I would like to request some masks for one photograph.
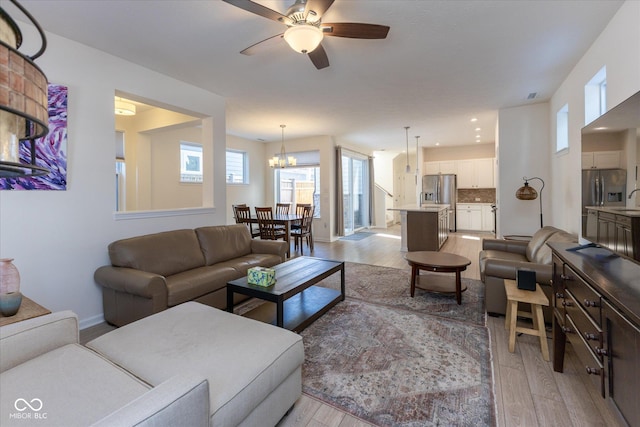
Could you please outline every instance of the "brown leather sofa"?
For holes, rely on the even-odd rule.
[[[283,241],[267,241],[252,239],[248,228],[243,224],[223,226],[213,226],[156,233],[116,241],[110,244],[108,248],[111,265],[98,268],[94,275],[95,281],[102,286],[104,317],[109,324],[121,326],[142,318],[188,301],[195,301],[221,309],[226,309],[226,282],[246,275],[248,268],[256,266],[269,267],[284,262],[288,244]],[[236,294],[234,304],[248,298]]]
[[[552,289],[551,285],[552,275],[552,255],[551,250],[545,243],[550,242],[578,242],[577,236],[551,226],[545,226],[536,232],[529,241],[504,240],[500,239],[483,239],[483,249],[479,255],[479,262],[481,279],[485,285],[485,302],[487,314],[506,314],[506,294],[504,288],[504,279],[510,279],[515,280],[518,268],[536,271],[536,279],[551,302]],[[552,313],[550,307],[543,308],[546,323],[552,321]]]

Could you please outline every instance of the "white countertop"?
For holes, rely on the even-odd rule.
[[[406,205],[398,207],[393,208],[389,208],[386,210],[393,211],[400,211],[423,212],[439,212],[443,210],[447,209],[451,206],[447,204],[425,204],[421,206],[413,205]]]

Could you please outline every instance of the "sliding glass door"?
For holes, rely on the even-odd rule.
[[[348,235],[365,227],[369,224],[369,181],[368,160],[366,157],[357,155],[343,151],[342,162],[343,183],[344,231],[344,235]]]

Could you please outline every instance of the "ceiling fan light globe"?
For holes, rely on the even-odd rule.
[[[316,49],[323,39],[323,32],[317,27],[306,24],[291,26],[285,31],[284,36],[285,41],[287,42],[292,49],[300,53],[309,53]]]

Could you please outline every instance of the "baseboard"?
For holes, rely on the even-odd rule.
[[[102,314],[98,314],[100,315],[93,316],[89,318],[80,320],[79,323],[79,329],[82,330],[101,323],[105,322],[104,315]]]

